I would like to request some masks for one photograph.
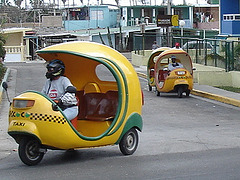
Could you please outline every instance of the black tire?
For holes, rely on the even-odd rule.
[[[25,164],[30,166],[38,164],[42,159],[44,155],[44,153],[39,151],[40,149],[40,143],[36,139],[30,138],[24,138],[20,141],[18,149],[19,156],[22,162]]]
[[[177,89],[178,97],[181,98],[182,98],[183,93],[183,89],[184,88],[180,87]]]
[[[121,140],[119,144],[120,152],[121,150],[122,154],[127,155],[131,155],[136,151],[138,144],[138,134],[135,128],[133,128],[131,129],[125,133]]]
[[[156,95],[159,96],[160,96],[160,93],[157,89],[156,91]]]
[[[190,92],[189,88],[186,92],[186,96],[189,97],[190,93]]]
[[[149,89],[149,91],[152,91],[152,86],[150,85],[148,85]]]

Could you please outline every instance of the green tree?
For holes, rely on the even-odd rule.
[[[6,40],[2,33],[0,33],[0,59],[3,60],[5,56],[6,52],[4,48],[5,47],[3,47],[6,42]],[[2,80],[2,79],[4,76],[6,70],[6,66],[5,68],[1,62],[0,60],[0,85]]]
[[[5,52],[4,44],[6,43],[6,39],[4,35],[1,33],[0,34],[0,58],[3,59],[5,58],[6,50]]]

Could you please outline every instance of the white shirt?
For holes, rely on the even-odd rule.
[[[183,68],[183,65],[180,63],[178,63],[174,62],[176,63],[171,63],[168,65],[168,69],[171,71],[177,68]]]
[[[73,86],[69,79],[68,78],[64,76],[60,76],[59,79],[55,80],[52,80],[52,82],[49,78],[46,82],[42,90],[42,93],[46,95],[52,99],[55,100],[60,98],[65,92],[67,87],[69,86]]]

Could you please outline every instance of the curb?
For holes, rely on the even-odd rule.
[[[233,105],[239,107],[240,107],[240,101],[235,99],[230,98],[218,95],[205,92],[198,90],[194,90],[194,88],[191,92],[191,94],[206,98],[214,100],[228,104]]]
[[[214,100],[235,106],[240,107],[240,101],[232,98],[227,97],[214,94],[198,90],[193,89],[191,92],[191,94],[202,97]],[[147,79],[147,75],[143,73],[137,72],[138,76],[143,78]]]
[[[3,79],[2,78],[2,82],[7,81],[8,77],[10,73],[10,69],[8,67],[7,69]],[[3,91],[2,84],[1,82],[0,91],[0,103],[1,105]]]

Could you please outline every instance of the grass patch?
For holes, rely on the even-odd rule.
[[[240,93],[240,88],[229,86],[215,86],[215,87],[229,91],[233,92]]]

